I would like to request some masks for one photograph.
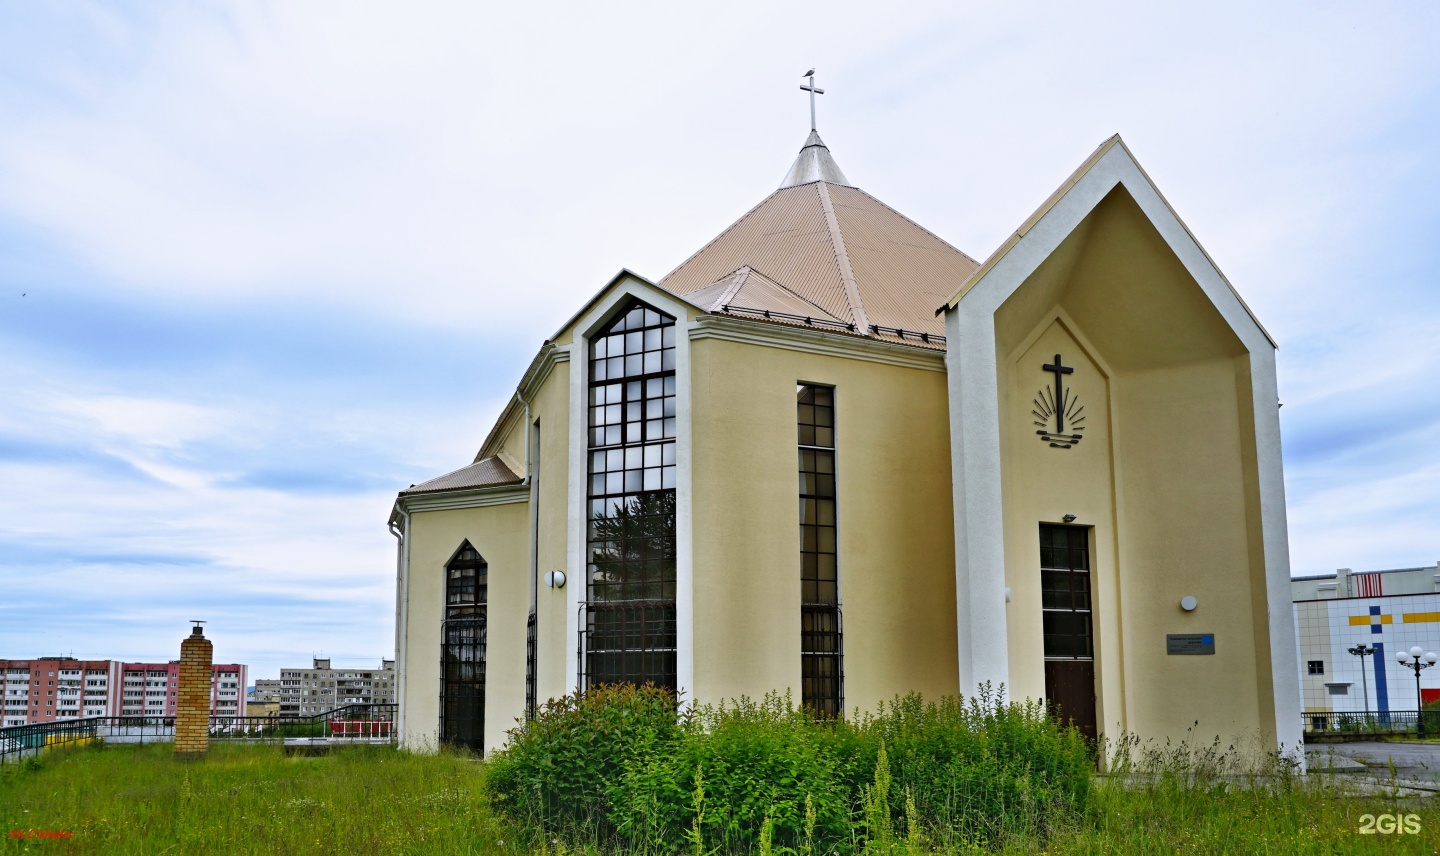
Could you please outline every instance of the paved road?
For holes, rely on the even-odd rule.
[[[1396,776],[1403,779],[1424,780],[1440,784],[1440,744],[1403,743],[1395,742],[1354,742],[1350,743],[1323,744],[1307,748],[1307,755],[1313,756],[1333,751],[1336,756],[1350,759],[1365,765],[1371,775],[1389,776],[1389,763],[1394,762]]]

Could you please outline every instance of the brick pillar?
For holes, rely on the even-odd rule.
[[[175,752],[177,757],[199,759],[207,752],[211,694],[213,645],[203,634],[202,627],[196,625],[190,636],[182,641],[179,667],[175,732]]]

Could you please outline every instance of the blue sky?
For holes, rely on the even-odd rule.
[[[1117,131],[1278,341],[1293,571],[1414,566],[1439,560],[1440,461],[1429,444],[1440,428],[1440,205],[1440,5],[1415,2],[1212,3],[1190,9],[1150,3],[730,3],[483,7],[478,4],[3,4],[0,18],[0,654],[171,659],[191,617],[208,619],[220,659],[246,661],[260,677],[319,653],[356,666],[390,655],[393,639],[394,544],[384,525],[395,490],[467,463],[541,341],[621,266],[658,278],[764,197],[783,177],[808,128],[799,72],[819,67],[821,131],[850,179],[974,256],[985,257],[1104,139]]]

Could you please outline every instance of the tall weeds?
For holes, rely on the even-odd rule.
[[[894,699],[873,714],[841,721],[819,720],[781,694],[677,713],[674,701],[658,689],[620,687],[563,699],[511,734],[510,748],[491,759],[490,786],[497,802],[514,816],[556,835],[653,853],[691,852],[887,853],[902,845],[895,830],[903,830],[907,850],[956,842],[994,843],[1017,834],[1044,837],[1055,822],[1083,814],[1091,798],[1093,758],[1084,740],[1072,731],[1061,731],[1037,704],[1012,704],[988,688],[976,699],[927,702],[917,695]]]

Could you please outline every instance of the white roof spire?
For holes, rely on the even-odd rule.
[[[800,89],[809,93],[811,118],[811,131],[798,156],[781,185],[784,188],[820,181],[852,187],[816,131],[815,96],[826,91],[815,86],[814,79],[815,69],[811,68],[803,77],[807,77],[810,83],[801,85]]]

